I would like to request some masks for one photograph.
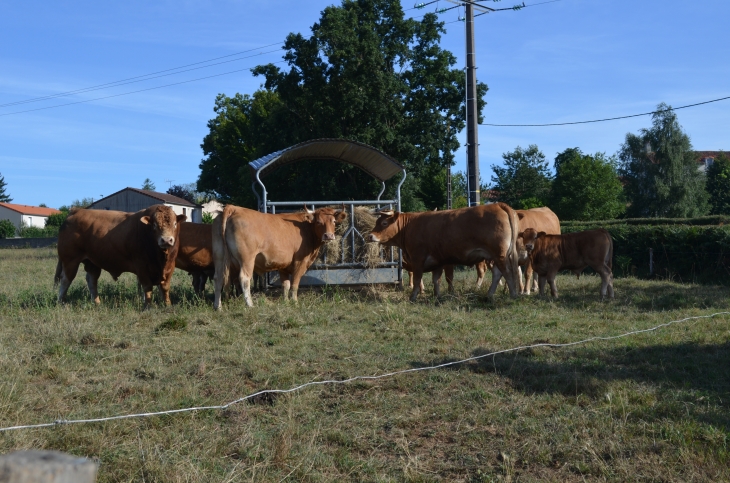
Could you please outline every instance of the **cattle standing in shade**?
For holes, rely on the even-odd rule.
[[[368,237],[368,241],[401,248],[413,271],[414,287],[410,300],[414,302],[420,291],[420,284],[424,272],[433,271],[434,294],[439,297],[439,282],[444,266],[457,264],[472,265],[487,259],[493,259],[505,275],[512,297],[517,296],[516,281],[512,274],[518,273],[516,247],[518,228],[517,214],[504,202],[467,208],[434,212],[406,213],[383,211],[375,226]],[[494,293],[493,286],[489,292],[490,298]]]
[[[526,210],[515,210],[519,219],[519,231],[523,232],[530,227],[537,232],[543,232],[547,234],[555,234],[559,235],[561,232],[559,218],[548,207],[542,207]],[[522,238],[518,238],[518,246],[519,259],[518,263],[520,267],[525,267],[525,276],[524,285],[520,275],[519,281],[521,293],[529,295],[531,290],[533,269],[530,260],[529,255],[524,245]],[[501,273],[497,267],[492,267],[492,285],[499,283],[501,277]]]
[[[614,297],[612,269],[613,243],[611,236],[605,229],[599,229],[559,235],[551,235],[529,228],[520,234],[530,258],[533,269],[538,275],[539,293],[543,294],[546,279],[550,285],[552,296],[557,298],[558,294],[555,282],[556,274],[561,270],[569,270],[578,276],[586,267],[590,267],[601,276],[602,283],[600,291],[601,299]]]
[[[277,270],[280,276],[285,301],[290,290],[293,301],[297,301],[297,293],[300,279],[316,258],[323,243],[335,239],[335,223],[342,223],[347,217],[347,213],[343,210],[336,211],[331,208],[320,208],[314,211],[284,214],[268,214],[234,206],[229,204],[213,222],[213,251],[216,270],[215,277],[215,292],[214,309],[220,310],[222,287],[227,283],[230,267],[235,267],[239,272],[239,278],[247,306],[253,306],[250,290],[250,281],[254,273],[262,273]]]
[[[98,279],[102,270],[108,271],[115,280],[124,272],[135,273],[144,291],[145,306],[150,306],[153,287],[159,285],[166,304],[170,305],[169,290],[179,244],[178,237],[182,222],[186,219],[186,215],[176,215],[170,206],[155,205],[135,213],[100,210],[72,209],[69,216],[59,230],[58,243],[58,263],[54,282],[60,282],[58,301],[62,302],[70,285],[77,273],[79,264],[84,263],[86,278],[92,299],[96,304],[100,303],[97,288]]]

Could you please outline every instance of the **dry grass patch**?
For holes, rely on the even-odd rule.
[[[490,357],[441,369],[348,384],[310,387],[290,395],[260,397],[227,409],[112,422],[0,433],[0,449],[49,448],[100,459],[100,481],[466,481],[729,481],[730,317],[696,320],[628,338],[560,349],[540,348]],[[299,304],[283,303],[276,292],[258,296],[252,309],[235,299],[225,303],[223,313],[212,312],[210,292],[202,301],[193,294],[188,275],[175,272],[172,308],[158,306],[142,313],[133,277],[124,276],[115,284],[105,273],[100,284],[102,306],[91,304],[81,276],[71,286],[68,305],[56,306],[52,282],[55,259],[51,250],[0,250],[0,426],[5,426],[222,404],[266,388],[287,388],[310,381],[345,378],[429,366],[535,342],[568,342],[596,335],[613,335],[689,316],[729,310],[728,288],[616,279],[616,301],[598,302],[598,277],[559,277],[561,300],[497,296],[493,304],[473,291],[474,271],[457,272],[456,293],[436,301],[428,294],[409,304],[406,293],[387,287],[301,291]]]

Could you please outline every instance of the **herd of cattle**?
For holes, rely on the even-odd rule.
[[[55,283],[60,283],[58,299],[61,303],[82,262],[92,300],[99,303],[97,284],[102,270],[108,271],[115,280],[125,271],[135,274],[144,292],[145,306],[151,305],[153,287],[158,285],[166,304],[170,304],[169,292],[173,271],[178,268],[191,273],[195,290],[202,293],[208,278],[214,279],[215,289],[214,308],[220,310],[223,290],[232,282],[242,293],[248,306],[252,306],[251,283],[253,275],[271,271],[279,271],[285,300],[290,296],[296,302],[300,279],[315,260],[323,244],[335,239],[335,225],[348,219],[346,211],[326,207],[297,213],[267,214],[231,205],[227,205],[212,225],[185,223],[186,215],[176,215],[169,206],[155,205],[135,213],[100,210],[73,209],[60,229]],[[451,289],[454,265],[475,265],[478,273],[477,288],[481,285],[486,268],[491,268],[493,275],[488,294],[492,297],[501,278],[505,278],[511,296],[530,293],[532,272],[538,273],[539,293],[543,293],[546,280],[550,285],[552,296],[557,297],[555,278],[559,270],[569,270],[578,275],[589,266],[601,276],[600,298],[614,297],[612,270],[613,243],[608,231],[601,229],[561,235],[559,220],[549,208],[514,210],[503,202],[461,209],[414,213],[382,211],[366,240],[402,249],[404,268],[411,272],[412,302],[423,289],[422,279],[424,272],[432,272],[435,296],[439,297],[440,279],[443,272]],[[526,280],[523,284],[521,267],[525,267]]]

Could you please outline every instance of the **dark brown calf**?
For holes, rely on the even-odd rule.
[[[555,282],[555,277],[560,270],[569,270],[578,275],[587,267],[592,267],[601,277],[602,283],[600,291],[601,299],[614,297],[612,269],[613,243],[610,235],[606,230],[601,229],[558,235],[551,235],[529,228],[519,234],[529,254],[533,269],[538,275],[539,293],[543,294],[546,279],[550,285],[552,296],[557,298],[558,294]]]

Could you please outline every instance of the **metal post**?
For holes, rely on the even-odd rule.
[[[478,145],[478,117],[475,50],[474,43],[474,6],[470,3],[466,3],[465,7],[466,11],[466,95],[467,146],[467,166],[468,194],[469,206],[476,206],[480,204],[480,185]]]
[[[649,275],[652,276],[654,275],[654,271],[653,254],[653,248],[649,248]]]
[[[447,171],[447,209],[452,209],[452,189],[451,166],[448,166]]]

